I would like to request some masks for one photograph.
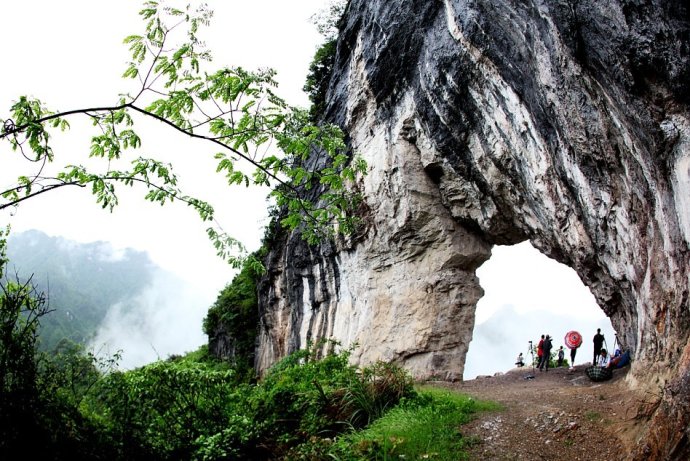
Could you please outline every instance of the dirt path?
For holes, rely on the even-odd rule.
[[[629,458],[627,449],[622,446],[623,434],[631,429],[640,402],[628,391],[623,378],[629,367],[615,371],[612,380],[598,383],[590,381],[584,372],[585,366],[577,366],[571,373],[565,368],[558,368],[543,372],[529,368],[516,369],[502,375],[491,377],[482,377],[461,383],[446,385],[479,399],[496,401],[502,404],[503,410],[483,413],[462,429],[464,436],[475,437],[480,441],[471,449],[472,460],[554,460],[563,461],[586,460],[624,460]]]

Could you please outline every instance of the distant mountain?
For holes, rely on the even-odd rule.
[[[116,250],[107,242],[79,243],[59,237],[51,237],[40,231],[33,230],[10,235],[7,251],[9,259],[6,276],[24,281],[30,277],[38,290],[46,293],[50,308],[54,310],[41,320],[41,349],[52,350],[62,338],[67,338],[85,345],[96,333],[111,306],[118,303],[127,303],[141,293],[151,283],[154,273],[159,269],[151,261],[146,253],[130,249]]]

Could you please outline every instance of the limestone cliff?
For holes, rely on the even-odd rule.
[[[330,336],[346,344],[359,343],[354,359],[363,364],[379,359],[397,361],[419,376],[461,377],[474,323],[474,308],[482,293],[474,270],[488,258],[493,244],[512,244],[528,239],[543,253],[573,268],[592,292],[635,359],[629,381],[633,389],[652,391],[660,400],[650,423],[636,442],[635,458],[674,459],[688,455],[690,408],[690,30],[687,2],[680,0],[543,1],[465,0],[351,0],[342,23],[334,74],[330,84],[328,118],[346,128],[353,149],[367,160],[371,171],[360,183],[366,199],[364,232],[348,241],[308,248],[295,234],[277,237],[268,261],[269,273],[260,286],[260,327],[256,366],[261,369],[310,340]]]

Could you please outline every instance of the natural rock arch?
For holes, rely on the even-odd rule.
[[[635,457],[674,458],[687,455],[690,417],[690,111],[690,31],[687,5],[680,0],[643,2],[454,0],[420,2],[412,0],[352,0],[344,17],[330,90],[329,118],[347,129],[352,147],[368,161],[371,171],[360,183],[366,198],[366,231],[349,242],[310,248],[295,235],[276,236],[261,290],[257,368],[262,369],[313,338],[334,336],[346,344],[360,343],[354,358],[363,363],[378,359],[397,360],[418,375],[461,376],[474,319],[474,307],[482,292],[473,271],[489,256],[491,246],[530,240],[541,252],[575,269],[611,320],[623,344],[635,354],[628,381],[632,389],[655,391],[660,403],[639,443]]]

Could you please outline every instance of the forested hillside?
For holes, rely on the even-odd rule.
[[[147,253],[128,249],[118,252],[107,242],[79,243],[59,237],[51,237],[39,231],[33,230],[12,234],[8,242],[8,255],[9,263],[6,275],[9,279],[19,278],[22,282],[31,277],[33,285],[47,296],[51,312],[41,320],[40,347],[44,350],[52,350],[64,337],[83,345],[94,335],[107,314],[109,308],[116,303],[125,303],[143,290],[151,281],[156,267],[150,260]]]

